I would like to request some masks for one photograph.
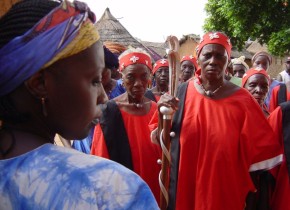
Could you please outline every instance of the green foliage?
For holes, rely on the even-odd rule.
[[[253,40],[257,40],[262,44],[267,44],[269,51],[274,55],[285,55],[285,53],[289,53],[290,47],[290,16],[289,5],[285,5],[288,0],[208,0],[205,9],[208,16],[205,21],[204,28],[205,31],[224,31],[231,39],[233,46],[240,50],[244,47],[245,42],[249,39]]]

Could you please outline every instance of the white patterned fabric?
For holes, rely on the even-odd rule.
[[[5,160],[0,160],[0,209],[10,210],[23,209],[27,210],[56,209],[60,210],[69,209],[71,210],[76,209],[82,210],[97,209],[105,210],[114,209],[159,209],[152,193],[148,186],[138,175],[122,166],[112,161],[98,157],[84,154],[72,149],[57,146],[50,144],[45,144],[39,148],[17,157]]]

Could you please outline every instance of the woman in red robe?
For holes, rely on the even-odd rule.
[[[284,153],[283,163],[279,166],[274,168],[271,172],[275,178],[275,185],[274,190],[272,194],[271,205],[271,210],[290,210],[289,200],[290,196],[290,181],[289,177],[290,173],[290,118],[290,101],[282,103],[270,114],[268,120],[274,131],[278,137],[278,140],[282,147],[283,147]]]
[[[145,94],[146,97],[156,102],[159,101],[160,97],[165,93],[168,92],[169,80],[169,64],[167,59],[161,59],[155,62],[152,73],[154,77],[156,82],[156,86],[151,89],[147,90]]]
[[[260,106],[266,118],[270,115],[270,114],[268,109],[264,102],[267,94],[269,90],[270,77],[269,76],[265,70],[259,67],[254,67],[250,69],[243,75],[242,82],[242,87],[243,87],[251,93],[251,94],[256,100]]]
[[[103,114],[99,124],[96,126],[93,139],[91,154],[107,158],[122,164],[137,173],[150,187],[157,201],[159,200],[159,192],[158,175],[161,168],[156,161],[161,158],[161,150],[159,146],[151,143],[150,136],[150,132],[148,125],[152,116],[157,109],[157,104],[144,96],[147,86],[150,74],[152,69],[150,56],[142,50],[138,49],[129,49],[119,56],[120,71],[123,75],[123,84],[126,89],[125,93],[107,102],[103,109]]]
[[[173,119],[172,130],[175,134],[171,142],[171,162],[169,192],[169,204],[168,209],[182,210],[186,209],[197,210],[241,210],[245,208],[247,194],[251,191],[255,191],[255,187],[251,179],[250,172],[272,168],[282,161],[281,149],[271,128],[254,98],[244,89],[239,87],[224,79],[225,70],[230,59],[231,49],[230,41],[227,36],[219,32],[211,32],[204,35],[197,49],[197,54],[201,73],[194,79],[182,84],[179,90],[178,99],[165,93],[159,100],[158,107],[164,106],[173,108],[176,112]],[[161,134],[161,125],[156,133]],[[161,119],[161,113],[157,116]]]

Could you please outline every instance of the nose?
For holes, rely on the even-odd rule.
[[[161,76],[167,76],[167,73],[165,71],[161,71]]]
[[[209,62],[211,66],[212,65],[216,65],[217,59],[215,55],[212,55]]]
[[[256,86],[255,91],[260,94],[261,92],[262,94],[262,88],[260,86]]]
[[[107,94],[106,94],[104,89],[103,86],[103,84],[100,89],[100,93],[97,98],[97,106],[99,104],[103,104],[107,102],[109,100]]]
[[[136,79],[134,83],[134,86],[142,86],[142,82],[141,79]]]

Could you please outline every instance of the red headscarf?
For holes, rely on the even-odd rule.
[[[167,59],[159,59],[161,60],[157,60],[153,67],[153,69],[152,73],[155,74],[156,71],[161,67],[169,67],[169,64]]]
[[[190,55],[186,55],[184,56],[183,56],[180,63],[182,63],[184,61],[188,61],[192,62],[195,68],[195,71],[198,69],[197,60],[194,56]]]
[[[120,71],[124,70],[127,66],[137,64],[142,64],[146,65],[152,72],[152,69],[151,58],[147,55],[143,53],[137,52],[132,52],[120,58],[119,63],[119,67]]]
[[[269,84],[270,78],[268,74],[267,74],[266,70],[262,69],[264,68],[257,67],[255,67],[250,69],[243,75],[242,82],[242,86],[243,88],[249,78],[253,75],[256,74],[261,74],[265,76],[267,79]]]
[[[231,48],[232,46],[229,38],[224,34],[220,32],[209,32],[205,34],[204,35],[200,41],[200,42],[196,49],[197,53],[197,57],[199,57],[201,51],[204,46],[208,44],[217,44],[221,45],[226,49],[228,56],[229,60],[230,59],[231,53]]]

